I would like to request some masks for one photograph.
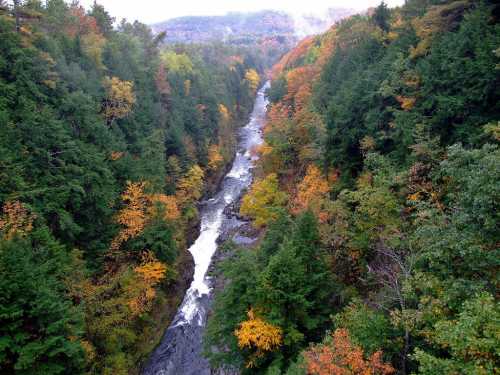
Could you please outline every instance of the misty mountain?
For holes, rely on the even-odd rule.
[[[284,12],[268,10],[250,13],[231,13],[221,16],[192,16],[175,18],[152,25],[153,31],[158,32],[166,31],[167,35],[166,39],[167,43],[194,43],[216,41],[222,41],[237,44],[251,44],[264,38],[275,37],[290,41],[306,35],[322,32],[339,20],[355,13],[353,9],[331,8],[322,14],[308,15],[292,15]]]

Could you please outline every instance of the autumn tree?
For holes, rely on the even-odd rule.
[[[232,157],[236,143],[236,139],[233,124],[231,113],[227,107],[223,104],[219,104],[218,107],[219,117],[220,115],[219,125],[218,140],[219,150],[224,159],[224,160],[228,160]]]
[[[101,33],[97,25],[97,21],[94,17],[87,15],[85,9],[77,3],[73,3],[70,8],[69,13],[70,16],[66,31],[71,37],[88,35],[91,34],[96,34]]]
[[[326,221],[326,217],[327,213],[322,210],[322,204],[327,200],[330,189],[328,182],[322,175],[319,169],[314,165],[309,165],[303,180],[299,183],[294,201],[293,202],[293,211],[296,213],[304,212],[305,210],[310,209],[315,213],[320,221]]]
[[[5,240],[11,240],[15,235],[26,236],[33,228],[33,222],[36,216],[27,209],[25,205],[18,201],[8,201],[3,205],[2,212],[2,216],[0,216],[0,232]]]
[[[135,104],[136,100],[133,90],[133,82],[120,80],[118,77],[104,77],[103,84],[106,94],[103,104],[103,113],[109,126],[112,124],[114,120],[123,118],[127,116],[131,113],[133,105]]]
[[[117,223],[122,227],[119,233],[116,235],[111,244],[111,251],[117,251],[123,243],[140,235],[144,230],[152,221],[157,216],[167,223],[179,219],[181,215],[178,204],[177,197],[172,195],[156,194],[148,194],[145,192],[146,186],[146,182],[128,182],[127,187],[121,197],[124,206],[119,212],[116,218]]]
[[[122,227],[119,233],[113,240],[111,244],[111,250],[114,251],[118,250],[121,244],[129,239],[135,237],[144,230],[147,218],[147,210],[148,200],[144,190],[145,188],[145,182],[139,182],[135,183],[131,182],[127,182],[127,187],[121,197],[124,204],[124,206],[117,215],[116,220]]]
[[[97,351],[104,355],[104,360],[92,366],[104,374],[114,374],[125,375],[132,364],[131,358],[123,355],[125,351],[130,349],[137,341],[137,337],[134,331],[134,324],[140,316],[145,316],[150,310],[156,294],[156,287],[165,277],[166,266],[157,260],[151,252],[145,251],[142,255],[139,265],[122,264],[114,271],[104,275],[94,283],[86,281],[82,287],[82,297],[85,301],[86,325],[87,334]]]
[[[161,53],[160,57],[161,61],[167,70],[173,73],[179,73],[183,75],[188,75],[192,73],[193,69],[193,63],[188,55],[184,53],[177,53],[171,50],[169,50]]]
[[[361,347],[353,344],[346,329],[337,329],[325,343],[314,346],[304,353],[306,363],[307,373],[313,375],[386,375],[393,374],[395,371],[391,365],[383,362],[382,356],[382,352],[378,351],[366,359]]]
[[[258,87],[260,82],[260,78],[259,75],[255,69],[250,69],[246,71],[245,75],[245,79],[248,83],[250,89],[252,93],[255,93]]]
[[[166,267],[164,264],[157,260],[153,253],[149,251],[145,251],[142,255],[141,264],[135,267],[133,271],[136,275],[137,281],[136,285],[130,285],[130,288],[138,290],[138,293],[132,293],[132,296],[128,302],[132,314],[138,315],[149,310],[156,295],[156,292],[154,288],[161,280],[165,278]]]
[[[104,65],[102,61],[102,56],[104,48],[106,41],[104,37],[100,34],[96,33],[92,33],[82,36],[81,43],[82,49],[84,53],[93,63],[99,69],[105,69]],[[121,100],[123,103],[125,100],[125,95],[120,99],[115,89],[113,94],[111,89],[107,88],[107,82],[105,86],[107,90],[110,97],[114,95],[114,99],[107,99],[116,101]],[[132,100],[130,95],[128,100]],[[121,117],[115,116],[119,119]],[[130,103],[133,104],[133,101]]]
[[[269,221],[274,219],[277,215],[276,209],[282,206],[286,203],[287,198],[287,194],[279,190],[278,179],[276,174],[270,174],[263,179],[254,183],[248,193],[243,198],[240,210],[240,214],[254,218],[253,225],[258,228],[265,226]]]
[[[181,215],[178,204],[176,196],[172,195],[158,194],[153,194],[147,197],[150,202],[150,215],[152,216],[158,213],[163,217],[165,221],[173,221],[179,219]]]
[[[282,332],[280,328],[275,326],[256,316],[255,312],[251,308],[248,312],[248,319],[240,324],[234,333],[238,340],[238,346],[242,349],[248,349],[252,351],[252,353],[247,361],[246,367],[255,367],[255,361],[264,356],[266,352],[270,352],[275,350],[282,344]]]
[[[172,89],[168,81],[167,76],[166,69],[163,63],[161,63],[158,68],[155,75],[155,84],[158,92],[161,98],[161,102],[164,108],[168,110],[169,103],[171,99]]]
[[[179,180],[178,185],[178,189],[176,195],[181,205],[184,204],[191,203],[201,198],[203,190],[204,182],[203,180],[204,176],[204,172],[199,166],[195,164],[189,170],[186,175]]]
[[[208,166],[210,170],[214,171],[218,170],[224,161],[224,159],[220,153],[218,145],[213,145],[209,146],[208,155]]]

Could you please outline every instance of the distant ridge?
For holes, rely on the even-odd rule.
[[[324,31],[335,22],[356,13],[354,9],[332,8],[319,15],[292,15],[281,11],[267,10],[249,13],[230,13],[220,16],[191,16],[176,18],[151,25],[154,32],[166,31],[167,35],[166,43],[201,43],[215,41],[221,41],[236,44],[252,44],[263,38],[274,37],[282,37],[289,40]]]

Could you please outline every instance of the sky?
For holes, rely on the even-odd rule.
[[[176,17],[191,15],[220,15],[233,11],[246,12],[267,9],[283,10],[295,14],[318,13],[330,7],[341,7],[361,10],[378,5],[381,0],[138,0],[97,0],[97,2],[105,7],[111,15],[118,20],[125,18],[130,21],[137,20],[144,23],[149,24]],[[402,5],[405,0],[384,0],[390,6]],[[80,0],[81,4],[88,8],[95,0]]]

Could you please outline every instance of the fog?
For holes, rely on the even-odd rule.
[[[268,9],[282,10],[292,14],[299,20],[301,16],[309,14],[320,15],[330,8],[350,8],[361,10],[379,5],[380,0],[308,0],[303,2],[287,0],[275,0],[271,1],[261,0],[190,0],[178,1],[144,0],[140,1],[122,0],[98,0],[97,2],[105,7],[118,20],[125,18],[130,21],[137,20],[147,24],[163,21],[171,18],[183,16],[220,15],[230,12],[247,12]],[[397,6],[403,4],[405,0],[385,0],[389,6]],[[81,0],[81,4],[87,7],[91,6],[95,0]]]

